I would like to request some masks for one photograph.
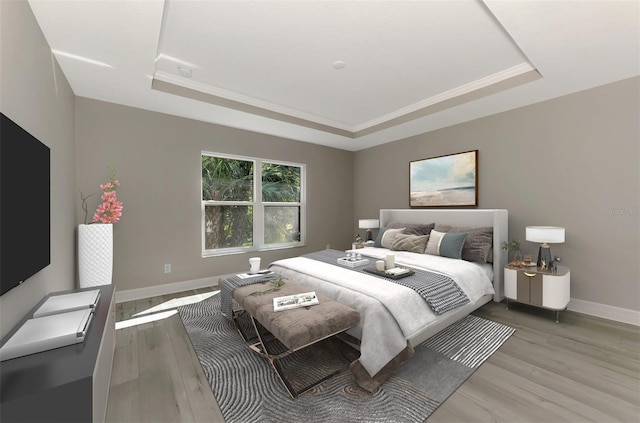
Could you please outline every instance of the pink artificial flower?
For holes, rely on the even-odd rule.
[[[107,184],[101,184],[100,187],[103,191],[101,198],[103,202],[99,205],[94,214],[93,219],[93,223],[114,223],[118,221],[122,215],[123,203],[117,200],[115,188],[120,185],[119,181],[112,178],[112,182],[108,182]]]

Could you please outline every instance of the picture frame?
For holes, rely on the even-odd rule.
[[[464,152],[411,161],[409,166],[410,176],[409,188],[410,204],[411,208],[478,206],[478,149]]]

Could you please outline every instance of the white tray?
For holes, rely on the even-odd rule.
[[[48,350],[83,342],[93,315],[93,309],[87,308],[27,320],[16,332],[0,349],[0,360],[3,361]]]
[[[97,306],[100,295],[100,289],[94,289],[96,290],[82,291],[58,295],[50,295],[47,299],[33,315],[34,318],[47,316],[64,312],[68,312],[76,310],[87,309],[93,309]]]
[[[353,268],[353,267],[357,267],[369,264],[369,259],[351,260],[347,258],[339,258],[337,261],[339,265],[340,265]]]

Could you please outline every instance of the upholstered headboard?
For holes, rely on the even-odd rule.
[[[390,222],[395,221],[410,223],[422,223],[426,224],[433,223],[461,226],[482,227],[493,227],[493,270],[494,278],[493,283],[495,292],[494,301],[498,302],[504,299],[503,277],[504,267],[507,263],[507,252],[503,251],[501,247],[504,242],[508,241],[508,210],[503,209],[388,209],[380,209],[380,226],[383,227]]]

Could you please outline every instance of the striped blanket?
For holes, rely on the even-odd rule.
[[[411,289],[420,295],[432,309],[437,316],[457,308],[470,302],[467,296],[453,279],[448,276],[442,274],[421,269],[413,269],[415,274],[399,279],[394,279],[369,273],[367,274],[384,279]],[[337,263],[338,258],[344,257],[344,253],[336,250],[330,250],[329,249],[307,254],[302,256],[308,258],[339,266]],[[358,267],[350,268],[351,270],[362,273],[366,273],[364,269],[367,265],[363,265]],[[366,256],[362,258],[369,258],[371,262],[375,262],[375,258]]]

